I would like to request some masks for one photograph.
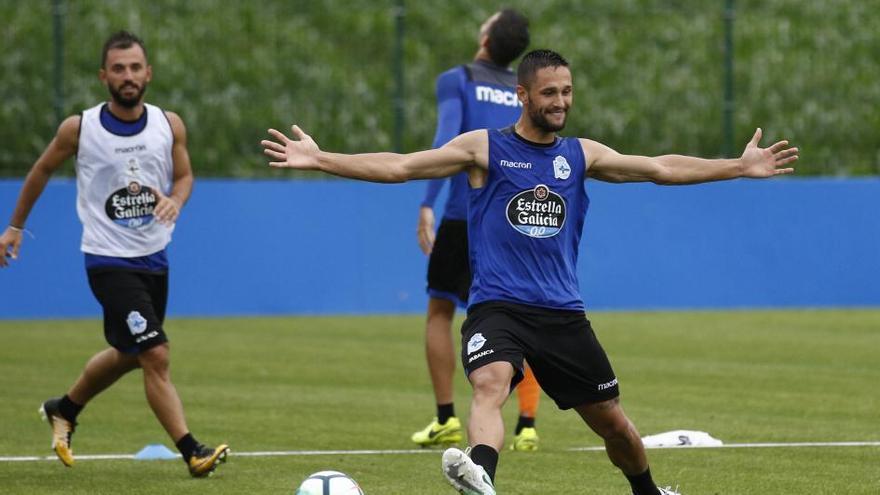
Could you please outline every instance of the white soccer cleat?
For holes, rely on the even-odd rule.
[[[442,454],[442,470],[447,481],[463,495],[497,495],[491,479],[482,466],[475,464],[466,453],[456,448],[449,448]]]
[[[673,490],[671,486],[669,487],[658,487],[659,493],[659,495],[682,495],[678,492]],[[675,490],[679,489],[677,488],[677,486]]]

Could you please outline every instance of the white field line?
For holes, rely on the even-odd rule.
[[[230,456],[243,457],[272,457],[295,456],[348,455],[398,455],[421,454],[440,454],[443,450],[429,449],[404,449],[400,450],[316,450],[239,452],[230,451]],[[646,447],[650,449],[715,449],[738,448],[806,448],[829,447],[880,447],[880,441],[862,441],[860,442],[807,442],[779,443],[750,443],[728,444],[717,446],[700,446],[696,445],[659,447]],[[134,459],[134,454],[104,454],[100,455],[77,455],[75,460],[117,460]],[[56,456],[0,456],[0,462],[57,461]],[[605,447],[599,446],[565,449],[571,452],[594,451],[603,451]]]
[[[748,443],[713,445],[686,445],[664,446],[647,446],[646,449],[714,449],[737,448],[794,448],[817,447],[880,447],[880,441],[863,441],[861,442],[802,442],[780,443]],[[599,446],[593,447],[571,448],[567,451],[603,451],[605,447]]]

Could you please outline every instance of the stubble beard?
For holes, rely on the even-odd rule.
[[[546,132],[551,133],[558,132],[564,129],[567,117],[567,113],[560,124],[554,124],[548,121],[542,109],[531,110],[530,108],[528,115],[533,125],[538,128]]]
[[[139,87],[135,96],[131,98],[124,97],[121,92],[124,86],[134,87],[130,84],[125,83],[117,89],[112,88],[112,86],[108,86],[111,97],[115,103],[125,108],[134,108],[140,103],[144,93],[148,85],[145,83]]]

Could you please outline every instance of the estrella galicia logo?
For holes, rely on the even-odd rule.
[[[467,347],[468,355],[481,349],[485,344],[487,340],[485,338],[480,332],[474,334],[468,342]]]
[[[558,194],[552,191],[545,184],[539,184],[533,189],[523,191],[513,197],[507,205],[507,218],[510,225],[519,232],[532,238],[545,238],[552,237],[559,233],[564,224],[566,216],[566,205],[564,199]]]
[[[153,211],[157,202],[157,196],[149,187],[143,186],[136,181],[131,181],[127,186],[112,193],[105,203],[105,211],[108,217],[114,222],[125,227],[135,229],[143,228],[151,224],[153,220]]]
[[[559,155],[554,158],[553,162],[554,172],[554,178],[558,179],[565,180],[569,178],[571,172],[571,168],[564,156]]]
[[[146,330],[147,326],[147,320],[137,311],[131,311],[128,315],[126,321],[132,335],[136,335],[142,333]]]

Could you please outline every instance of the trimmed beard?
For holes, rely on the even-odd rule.
[[[123,97],[121,93],[122,86],[117,90],[108,85],[108,89],[114,102],[125,108],[134,108],[139,104],[146,90],[147,85],[145,82],[140,88],[136,95],[132,98]]]
[[[532,110],[531,107],[528,112],[528,115],[533,125],[542,130],[548,132],[557,132],[562,130],[565,126],[567,115],[567,113],[561,124],[552,124],[548,121],[541,109]]]

